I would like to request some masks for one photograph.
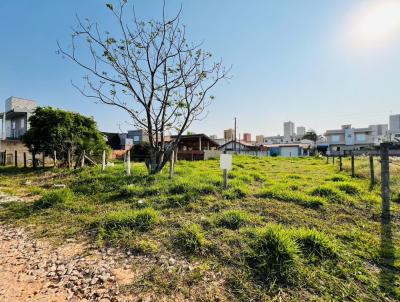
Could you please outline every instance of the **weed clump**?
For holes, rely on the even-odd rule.
[[[357,195],[361,193],[361,189],[357,186],[351,183],[347,182],[344,182],[337,184],[336,188],[337,187],[340,191],[344,192],[349,195]]]
[[[284,201],[298,203],[303,206],[308,207],[313,207],[317,208],[322,206],[327,203],[324,199],[319,196],[310,196],[302,192],[290,190],[290,189],[286,187],[282,188],[278,187],[274,187],[270,188],[265,188],[255,195],[261,198],[270,198],[279,200]]]
[[[335,175],[327,179],[327,181],[338,182],[342,182],[347,180],[346,177],[345,177],[342,175]]]
[[[217,224],[218,226],[227,228],[232,229],[237,229],[243,226],[250,221],[251,221],[251,215],[246,212],[238,210],[229,210],[221,213],[217,218]]]
[[[74,196],[72,191],[69,189],[59,189],[61,190],[57,190],[51,191],[42,196],[39,200],[35,201],[33,205],[35,209],[43,209],[52,207],[56,205],[59,205],[64,204],[69,201],[73,200]]]
[[[305,229],[301,228],[293,231],[292,235],[294,239],[298,244],[303,254],[320,259],[328,258],[333,259],[337,257],[338,253],[338,248],[325,233],[318,231],[314,229]]]
[[[179,232],[177,233],[175,241],[176,247],[186,254],[197,254],[203,250],[206,242],[205,236],[203,230],[200,225],[196,224],[189,224],[183,226]]]
[[[315,188],[311,190],[310,195],[325,198],[332,202],[343,202],[344,200],[344,196],[335,188],[331,186],[326,185],[322,185]]]
[[[245,197],[249,194],[249,192],[246,186],[242,185],[236,185],[223,192],[224,199],[225,198],[230,200],[237,199],[241,199]]]
[[[253,230],[249,242],[249,246],[246,252],[246,259],[249,266],[258,277],[263,281],[271,283],[277,282],[283,284],[288,283],[292,283],[295,279],[296,272],[299,264],[299,255],[300,251],[298,245],[291,237],[288,232],[283,229],[280,225],[270,225],[265,228],[257,229]]]
[[[114,230],[124,228],[132,229],[136,229],[140,231],[146,231],[158,224],[160,220],[158,212],[151,208],[144,208],[146,209],[134,210],[127,210],[109,213],[105,218],[102,223],[102,227],[106,230]]]

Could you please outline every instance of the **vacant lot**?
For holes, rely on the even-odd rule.
[[[352,179],[347,171],[339,173],[337,168],[321,159],[306,158],[300,159],[262,158],[234,157],[233,169],[229,174],[229,190],[222,190],[223,181],[218,159],[201,162],[179,162],[176,166],[175,178],[169,181],[167,173],[154,176],[147,175],[143,164],[133,164],[131,177],[125,176],[122,163],[102,173],[98,167],[72,171],[61,170],[17,171],[13,168],[0,168],[0,188],[5,194],[19,196],[24,202],[10,199],[0,205],[0,221],[32,229],[35,235],[61,245],[68,239],[83,240],[101,247],[115,247],[138,257],[130,260],[133,268],[137,273],[135,278],[120,290],[126,293],[148,292],[167,299],[178,297],[192,301],[268,301],[281,298],[285,301],[397,301],[400,297],[400,260],[399,211],[400,178],[397,170],[393,179],[392,219],[390,223],[381,222],[381,205],[379,187],[371,188],[368,179],[361,177],[369,171],[364,161],[358,161],[360,176]],[[150,259],[165,259],[170,265],[166,267],[158,265]],[[53,188],[60,184],[67,185],[64,189]]]

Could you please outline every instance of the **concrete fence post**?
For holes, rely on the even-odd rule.
[[[129,149],[126,153],[127,166],[126,170],[127,168],[126,172],[129,177],[131,174],[131,164],[130,151]]]
[[[174,165],[175,155],[175,151],[173,150],[171,154],[170,162],[169,177],[171,179],[173,178],[174,174]]]
[[[71,152],[69,148],[67,151],[67,167],[70,168],[71,168]]]
[[[374,160],[372,155],[369,155],[370,172],[370,180],[371,186],[374,186],[375,185],[375,181],[374,166]]]
[[[381,168],[381,183],[382,205],[382,217],[385,221],[389,221],[390,219],[390,189],[389,184],[390,180],[389,165],[389,144],[387,143],[382,143],[380,146]]]
[[[102,171],[104,172],[106,169],[106,152],[107,151],[103,150],[102,157]]]
[[[82,168],[84,168],[85,164],[85,150],[82,151],[81,167]]]
[[[55,149],[53,152],[53,166],[56,167],[57,167],[57,153]]]

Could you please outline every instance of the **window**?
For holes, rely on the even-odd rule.
[[[134,136],[133,139],[134,142],[139,142],[140,140],[140,136]]]
[[[366,134],[362,133],[358,133],[360,134],[356,134],[356,140],[362,142],[366,141]]]
[[[340,136],[338,135],[332,135],[331,140],[333,143],[337,143],[340,142]]]
[[[20,128],[23,128],[21,129],[25,128],[25,123],[24,119],[21,119],[20,122]]]

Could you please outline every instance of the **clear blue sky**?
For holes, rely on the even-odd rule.
[[[297,126],[303,125],[321,132],[327,129],[338,128],[341,124],[350,123],[358,127],[379,123],[388,123],[388,114],[400,112],[400,28],[386,28],[386,19],[400,17],[400,8],[397,6],[388,10],[396,15],[371,16],[366,12],[362,13],[368,0],[334,0],[330,1],[310,0],[260,0],[256,1],[208,0],[168,0],[167,7],[171,13],[177,10],[182,1],[183,7],[182,18],[187,27],[189,40],[204,41],[204,48],[212,52],[216,58],[222,57],[226,65],[233,65],[232,78],[213,91],[217,101],[209,108],[210,113],[205,121],[194,124],[191,130],[221,136],[224,129],[232,127],[234,115],[238,118],[239,132],[270,135],[282,133],[282,123],[287,120],[293,120]],[[70,27],[75,24],[75,14],[98,21],[106,29],[113,30],[113,20],[104,4],[111,1],[87,0],[0,0],[0,101],[12,95],[37,100],[40,105],[49,105],[93,116],[97,121],[101,130],[116,131],[119,123],[123,129],[129,128],[124,122],[130,119],[117,108],[94,104],[79,94],[71,85],[71,81],[80,82],[84,72],[71,62],[63,59],[56,54],[56,40],[66,45],[69,40]],[[136,0],[137,17],[145,19],[160,17],[162,4],[161,0]]]

